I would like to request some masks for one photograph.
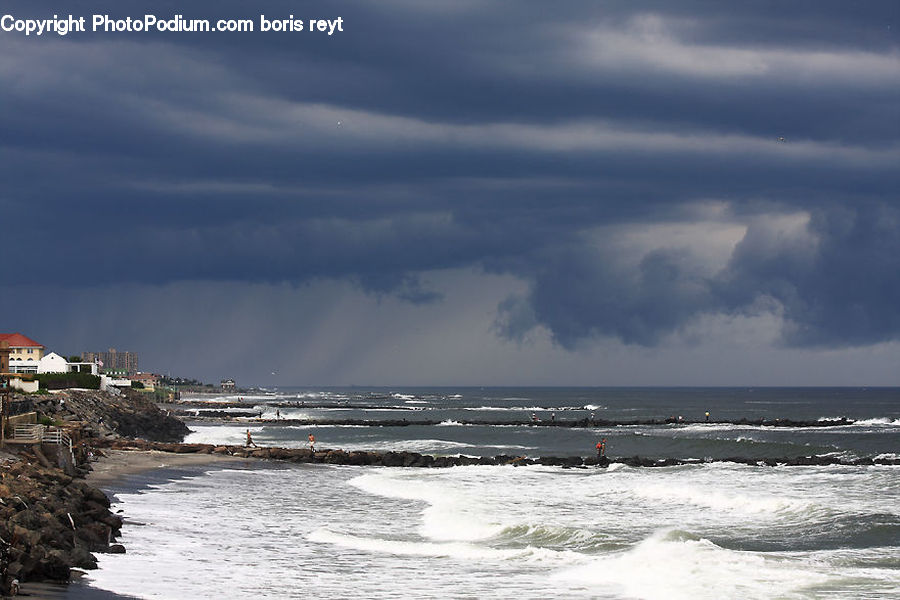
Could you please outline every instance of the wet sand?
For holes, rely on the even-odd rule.
[[[104,455],[92,464],[93,471],[86,477],[86,482],[107,492],[109,488],[126,477],[130,477],[154,470],[216,463],[249,460],[230,456],[203,454],[177,454],[154,451],[103,450]],[[82,575],[77,571],[73,571],[69,585],[49,582],[28,582],[21,584],[19,595],[37,600],[134,600],[130,597],[92,588],[81,581]]]
[[[152,470],[185,466],[208,464],[222,462],[233,462],[246,460],[238,457],[210,454],[178,454],[156,451],[132,451],[105,449],[103,457],[91,465],[93,469],[86,478],[86,482],[105,491],[108,486],[125,477]]]

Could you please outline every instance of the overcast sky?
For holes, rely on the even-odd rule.
[[[23,2],[4,1],[0,13],[23,19],[90,15],[200,19],[319,18],[342,18],[342,32],[43,34],[0,32],[0,229],[4,268],[0,299],[0,332],[20,332],[65,355],[115,347],[139,352],[142,369],[214,381],[233,376],[240,385],[898,385],[900,369],[900,2],[686,2],[380,0],[368,2],[172,1]]]

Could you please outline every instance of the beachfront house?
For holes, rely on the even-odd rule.
[[[43,357],[38,361],[37,373],[65,373],[69,371],[68,366],[68,361],[63,357],[53,352],[51,352]]]
[[[43,357],[38,363],[38,368],[37,373],[67,373],[71,372],[84,373],[88,373],[94,375],[99,375],[99,367],[97,363],[93,362],[71,362],[54,352],[51,352]]]
[[[38,373],[39,361],[43,358],[45,347],[37,342],[19,333],[14,333],[4,334],[0,333],[0,341],[4,341],[8,342],[10,351],[9,358],[9,373]]]

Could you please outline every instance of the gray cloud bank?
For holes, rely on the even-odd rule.
[[[466,269],[521,279],[528,289],[512,293],[497,306],[496,333],[521,340],[540,326],[567,350],[607,337],[649,347],[704,315],[779,315],[782,340],[787,345],[825,347],[863,346],[900,338],[900,21],[896,2],[759,4],[578,2],[549,7],[542,2],[397,2],[303,5],[302,9],[343,16],[346,32],[324,40],[278,35],[87,34],[62,38],[0,34],[0,207],[9,254],[41,265],[66,264],[66,268],[12,269],[5,278],[10,287],[50,283],[69,288],[202,281],[303,285],[310,282],[349,280],[375,295],[395,295],[414,304],[443,302],[443,293],[423,283],[423,274],[441,269]],[[156,2],[151,12],[204,18],[276,15],[301,10],[288,2],[191,4]],[[100,2],[90,10],[124,16],[151,10],[148,4]],[[21,15],[75,11],[64,2],[47,9],[13,1],[8,11]]]

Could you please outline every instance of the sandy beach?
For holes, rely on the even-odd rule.
[[[91,465],[93,469],[86,478],[87,483],[106,491],[106,487],[123,477],[157,469],[223,462],[232,462],[245,460],[237,457],[213,454],[179,454],[157,451],[133,451],[105,449],[102,457]]]
[[[233,462],[245,459],[228,456],[205,454],[177,454],[155,451],[130,451],[109,449],[102,451],[104,455],[91,465],[93,469],[86,478],[87,483],[108,492],[110,486],[125,477],[160,469],[224,462]],[[69,585],[47,582],[28,582],[21,584],[20,595],[39,600],[104,600],[127,599],[128,597],[90,588],[80,582],[81,572],[73,571]]]

